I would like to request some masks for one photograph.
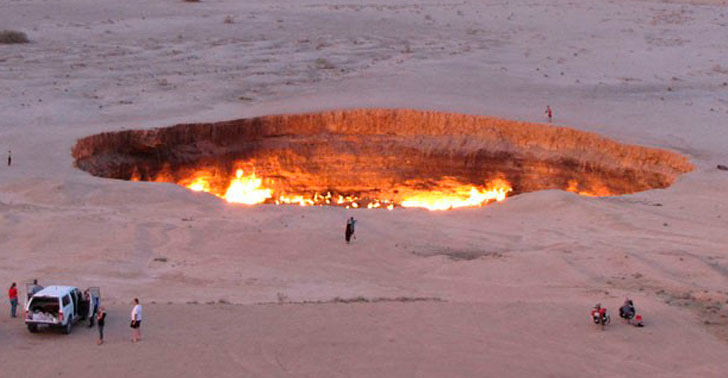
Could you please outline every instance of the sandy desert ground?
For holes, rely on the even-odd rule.
[[[12,149],[13,167],[0,166],[0,285],[30,280],[101,287],[110,315],[106,345],[96,346],[93,332],[79,325],[72,335],[27,333],[21,321],[9,319],[6,296],[0,304],[0,364],[2,377],[90,376],[193,377],[581,377],[585,376],[724,377],[728,368],[728,173],[715,167],[728,162],[728,10],[725,1],[424,1],[209,0],[191,4],[177,0],[7,0],[0,3],[0,28],[25,31],[32,43],[0,46],[0,153]],[[101,179],[74,168],[70,150],[78,138],[99,132],[297,112],[367,107],[430,109],[540,122],[547,103],[555,109],[554,123],[597,133],[623,142],[668,149],[688,156],[697,168],[669,188],[616,197],[591,198],[560,191],[530,192],[487,207],[443,212],[407,209],[387,211],[279,206],[240,207],[175,185]],[[131,345],[127,320],[133,296],[145,304],[144,341]],[[628,294],[646,319],[645,328],[628,327],[616,319],[616,309]],[[589,321],[589,309],[599,301],[613,310],[613,323],[602,332]],[[359,219],[356,242],[344,245],[343,222],[351,214]]]

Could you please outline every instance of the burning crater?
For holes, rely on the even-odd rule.
[[[133,130],[97,134],[79,140],[73,149],[76,166],[96,176],[135,181],[173,182],[193,190],[207,192],[235,203],[255,204],[262,203],[313,205],[333,205],[370,208],[417,207],[438,210],[467,206],[479,206],[521,193],[547,189],[559,189],[590,196],[611,196],[667,187],[681,174],[694,169],[686,157],[664,150],[622,144],[591,133],[565,128],[478,116],[427,111],[366,109],[306,114],[269,116],[214,123],[185,124],[150,130]]]

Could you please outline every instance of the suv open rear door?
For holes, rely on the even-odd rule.
[[[86,289],[89,293],[91,298],[91,303],[90,307],[93,313],[95,314],[98,309],[98,307],[100,303],[101,296],[99,287],[90,287]]]

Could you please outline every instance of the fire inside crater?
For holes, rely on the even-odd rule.
[[[548,189],[559,189],[590,196],[614,196],[669,186],[681,174],[694,169],[687,157],[665,150],[622,144],[595,134],[561,127],[469,115],[428,111],[380,109],[360,109],[306,114],[268,116],[215,123],[186,124],[149,130],[129,130],[93,135],[79,140],[72,150],[76,166],[99,177],[139,181],[170,182],[220,197],[231,203],[256,204],[264,203],[378,208],[419,207],[435,210],[484,205],[516,194]]]

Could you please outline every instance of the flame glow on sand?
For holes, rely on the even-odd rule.
[[[331,205],[352,208],[384,208],[391,210],[398,206],[405,207],[424,208],[432,211],[453,209],[453,208],[482,206],[492,202],[503,202],[512,188],[505,179],[496,179],[481,187],[462,184],[451,178],[447,178],[430,185],[435,189],[415,189],[416,184],[407,183],[395,191],[399,199],[361,198],[355,195],[334,194],[330,192],[307,194],[274,193],[274,189],[266,186],[264,182],[272,183],[272,181],[256,176],[255,172],[246,175],[242,169],[237,169],[234,176],[230,179],[224,191],[216,190],[214,183],[220,181],[211,173],[203,171],[196,172],[192,177],[176,182],[190,190],[209,193],[225,199],[228,203],[238,203],[252,205],[265,203],[286,204],[296,204],[302,206]]]

